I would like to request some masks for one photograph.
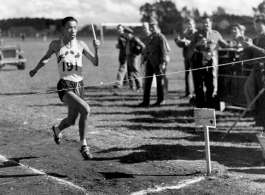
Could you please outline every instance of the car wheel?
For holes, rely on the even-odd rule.
[[[18,69],[20,70],[24,70],[26,65],[25,62],[21,62],[23,63],[19,63],[17,66]],[[19,57],[18,55],[19,59],[23,59],[23,56],[19,55]]]
[[[17,68],[20,70],[24,70],[25,68],[25,63],[23,62],[19,64],[18,63]]]

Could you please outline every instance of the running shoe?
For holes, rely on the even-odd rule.
[[[87,145],[83,145],[80,150],[80,152],[86,161],[87,160],[92,159],[93,158],[92,154],[91,154],[88,146]]]

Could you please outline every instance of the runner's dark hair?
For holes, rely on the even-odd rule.
[[[67,23],[71,21],[76,21],[74,22],[78,23],[76,19],[74,17],[70,16],[67,17],[66,16],[63,20],[62,18],[61,24],[63,28],[66,24]]]

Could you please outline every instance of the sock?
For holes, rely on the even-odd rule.
[[[80,140],[80,142],[81,146],[86,145],[87,145],[87,142],[85,138],[84,140]]]

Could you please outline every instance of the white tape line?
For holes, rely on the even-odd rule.
[[[145,195],[151,193],[159,192],[161,191],[168,190],[179,189],[187,186],[198,182],[204,179],[204,177],[200,177],[198,178],[193,179],[189,180],[185,180],[178,183],[180,184],[173,186],[165,186],[163,187],[159,186],[155,186],[155,188],[149,188],[149,189],[136,192],[135,192],[130,195]]]
[[[11,161],[13,162],[17,164],[23,168],[27,170],[30,170],[32,173],[46,176],[49,178],[54,180],[61,184],[67,185],[77,189],[82,190],[86,195],[86,191],[85,189],[70,182],[56,177],[51,176],[47,174],[46,173],[31,167],[25,165],[17,162],[15,161]],[[0,161],[6,162],[4,161],[10,161],[10,160],[5,157],[1,155],[0,156]]]

